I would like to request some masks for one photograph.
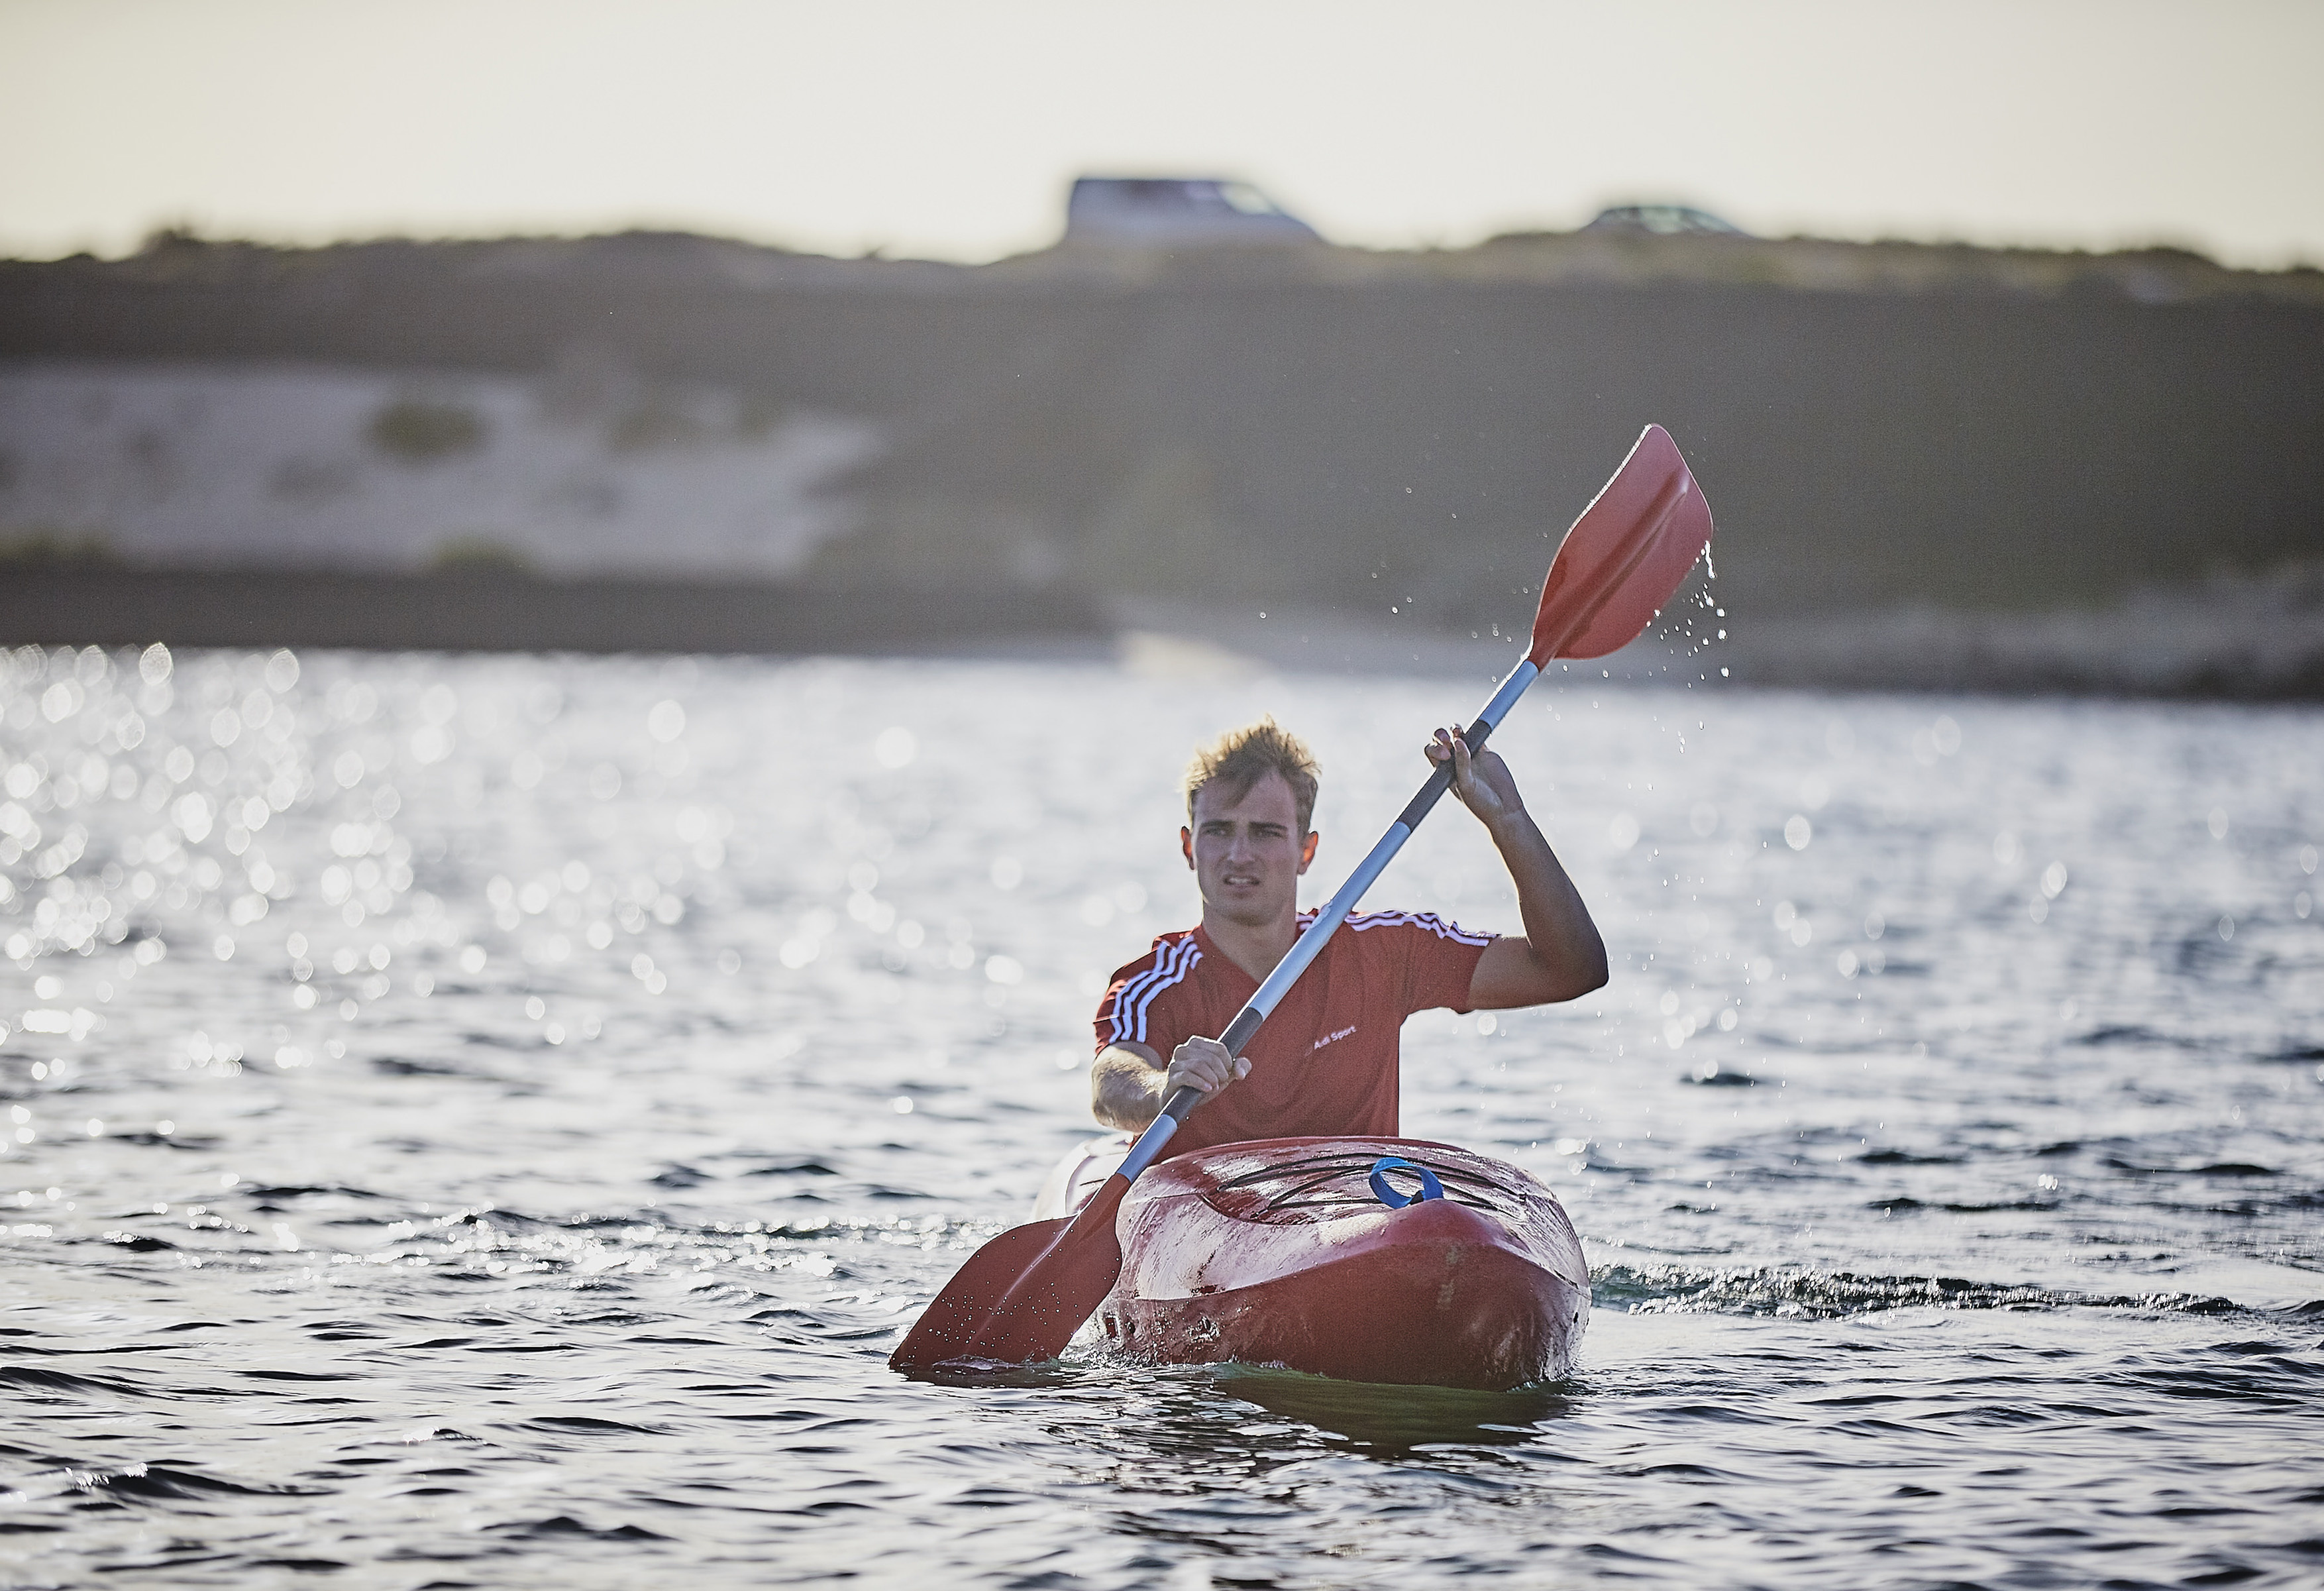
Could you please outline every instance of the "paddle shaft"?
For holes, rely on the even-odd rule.
[[[1220,1039],[1232,1058],[1242,1052],[1287,992],[1317,957],[1371,884],[1452,784],[1453,763],[1450,758],[1439,764],[1408,804],[1224,1030]],[[1189,1087],[1177,1089],[1134,1144],[1116,1173],[1131,1181],[1159,1154],[1185,1116],[1206,1097],[1204,1091]],[[1530,658],[1518,661],[1462,737],[1473,756],[1540,672]]]

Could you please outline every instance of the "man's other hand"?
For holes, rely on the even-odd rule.
[[[1096,1119],[1108,1126],[1132,1133],[1140,1132],[1153,1122],[1170,1096],[1181,1086],[1198,1087],[1207,1096],[1250,1071],[1249,1060],[1230,1060],[1224,1046],[1213,1039],[1197,1037],[1181,1043],[1167,1068],[1157,1054],[1141,1043],[1123,1042],[1110,1045],[1097,1056],[1092,1069],[1093,1107]]]
[[[1524,807],[1511,773],[1500,754],[1489,748],[1472,756],[1465,742],[1448,728],[1440,727],[1425,750],[1430,761],[1440,765],[1450,760],[1453,772],[1452,792],[1472,813],[1489,827],[1500,819],[1523,812]]]
[[[1162,1098],[1165,1103],[1182,1087],[1194,1087],[1208,1097],[1250,1072],[1250,1060],[1232,1057],[1222,1043],[1213,1038],[1193,1037],[1181,1043],[1175,1051],[1163,1083]]]

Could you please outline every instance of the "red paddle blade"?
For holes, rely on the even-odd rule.
[[[1612,652],[1639,636],[1709,546],[1713,528],[1709,507],[1672,438],[1661,426],[1649,424],[1618,470],[1566,533],[1545,580],[1528,657],[1539,668],[1554,658],[1593,659]]]
[[[890,1367],[907,1373],[963,1359],[1012,1364],[1059,1357],[1080,1326],[1104,1300],[1119,1275],[1122,1259],[1114,1222],[1128,1180],[1116,1173],[1075,1216],[1036,1222],[1007,1230],[977,1251],[947,1283],[891,1355]]]

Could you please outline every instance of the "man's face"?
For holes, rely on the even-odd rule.
[[[1195,797],[1192,828],[1182,829],[1182,846],[1205,904],[1234,921],[1262,927],[1296,910],[1296,882],[1314,857],[1316,836],[1300,832],[1294,793],[1280,775],[1269,772],[1236,800],[1218,783],[1204,787]]]

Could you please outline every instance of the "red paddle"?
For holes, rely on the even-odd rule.
[[[1545,577],[1529,650],[1462,738],[1478,750],[1546,662],[1554,658],[1595,658],[1613,652],[1641,634],[1706,549],[1713,531],[1710,512],[1674,441],[1660,426],[1649,425],[1616,474],[1567,532]],[[1009,1364],[1056,1357],[1114,1286],[1122,1260],[1114,1222],[1124,1194],[1203,1096],[1195,1088],[1178,1089],[1091,1202],[1073,1216],[1030,1223],[1002,1233],[970,1257],[927,1309],[890,1359],[892,1367],[908,1373],[954,1362]],[[1449,759],[1431,778],[1221,1036],[1231,1054],[1239,1054],[1450,783]]]

